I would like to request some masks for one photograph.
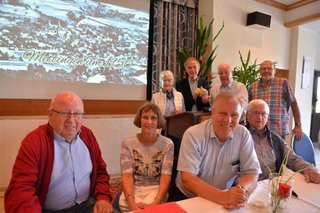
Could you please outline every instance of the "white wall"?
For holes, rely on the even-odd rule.
[[[317,40],[317,36],[315,32],[305,28],[301,27],[296,27],[292,29],[290,57],[290,72],[289,79],[292,83],[296,98],[298,102],[301,114],[301,119],[302,127],[303,131],[309,135],[310,131],[312,104],[311,106],[312,96],[313,76],[314,67],[316,56]],[[302,89],[301,87],[302,81],[302,64],[304,56],[308,56],[311,60],[310,67],[310,75],[308,79],[310,83],[310,87]]]
[[[290,36],[290,29],[283,26],[283,21],[285,17],[284,11],[268,6],[252,0],[243,0],[239,1],[229,0],[214,0],[214,4],[212,13],[215,20],[213,25],[214,33],[219,29],[224,21],[225,27],[216,41],[218,45],[217,53],[217,57],[214,63],[213,69],[216,73],[216,67],[219,63],[224,62],[230,63],[232,66],[236,66],[240,65],[240,60],[238,51],[241,51],[242,55],[246,56],[249,49],[251,52],[252,59],[256,59],[260,62],[267,59],[274,61],[278,61],[278,67],[286,69],[288,68],[289,57],[288,55]],[[271,27],[264,29],[257,29],[252,27],[246,26],[246,22],[247,14],[256,11],[258,11],[272,16],[271,21]],[[199,14],[208,13],[208,7],[204,13],[201,9],[202,5],[206,5],[209,0],[201,0]]]
[[[231,64],[231,66],[240,66],[240,60],[238,52],[240,50],[245,58],[249,49],[250,50],[252,59],[257,59],[258,64],[266,59],[278,62],[276,67],[289,70],[289,80],[293,88],[302,116],[302,127],[304,132],[309,135],[310,133],[311,111],[311,103],[313,79],[313,72],[310,76],[311,88],[307,89],[301,89],[302,56],[305,55],[311,56],[311,71],[315,69],[320,70],[320,36],[315,33],[301,27],[292,29],[285,27],[284,24],[286,17],[286,12],[281,10],[258,2],[253,0],[242,0],[238,1],[230,0],[213,0],[213,7],[211,0],[200,0],[199,15],[203,15],[215,18],[213,29],[214,36],[224,21],[225,27],[213,46],[218,45],[217,53],[217,57],[213,64],[213,71],[216,72],[216,67],[219,63],[226,62]],[[247,26],[246,25],[247,14],[256,11],[258,11],[266,14],[271,15],[271,27],[263,30]]]
[[[107,164],[107,171],[111,174],[120,174],[120,145],[123,139],[138,132],[139,130],[133,123],[134,115],[128,115],[126,116],[89,116],[84,119],[84,124],[93,131],[97,139],[103,154],[103,157]],[[39,125],[47,122],[47,117],[43,116],[32,117],[20,116],[18,117],[0,117],[0,188],[3,188],[7,186],[10,180],[12,167],[22,140],[26,135],[29,132],[34,129]]]
[[[316,49],[315,64],[315,70],[316,70],[320,71],[320,34],[317,34],[316,37]]]

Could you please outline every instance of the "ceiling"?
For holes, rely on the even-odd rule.
[[[300,0],[275,0],[275,1],[283,4],[288,5],[298,2],[300,2]]]
[[[310,29],[317,32],[318,35],[320,35],[320,20],[318,19],[319,20],[312,21],[305,24],[301,24],[300,26],[302,26],[308,29]],[[272,1],[277,2],[287,6],[295,3],[307,1],[309,0],[274,0]]]

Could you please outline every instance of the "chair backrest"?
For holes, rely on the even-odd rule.
[[[293,149],[295,153],[303,158],[303,159],[312,164],[315,165],[315,154],[313,145],[311,139],[305,134],[303,134],[300,140],[297,140],[295,136],[293,139]]]

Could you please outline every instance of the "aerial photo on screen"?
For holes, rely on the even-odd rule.
[[[96,1],[84,0],[65,1],[59,0],[1,0],[0,5],[0,78],[51,81],[121,84],[132,85],[146,85],[149,19],[149,12],[136,10]]]

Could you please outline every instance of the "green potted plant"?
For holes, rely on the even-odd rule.
[[[214,20],[213,18],[210,23],[206,26],[204,26],[203,21],[203,16],[201,16],[200,19],[200,25],[198,29],[197,30],[197,35],[195,55],[193,56],[191,53],[191,51],[185,48],[179,49],[176,50],[177,56],[180,63],[181,73],[184,69],[184,64],[187,59],[188,58],[192,56],[196,58],[199,62],[200,64],[200,68],[199,77],[202,78],[206,78],[210,83],[212,79],[211,68],[212,63],[216,57],[215,50],[216,52],[217,46],[215,46],[212,51],[211,49],[212,43],[213,43],[221,32],[224,27],[224,22],[220,29],[211,41],[210,37],[212,32],[212,24]]]
[[[246,60],[243,58],[241,52],[239,51],[240,58],[241,62],[241,66],[238,66],[234,68],[233,73],[233,79],[244,84],[247,88],[255,81],[259,79],[260,75],[259,72],[259,68],[260,64],[257,64],[257,59],[255,59],[254,63],[251,63],[251,53],[249,49]]]

